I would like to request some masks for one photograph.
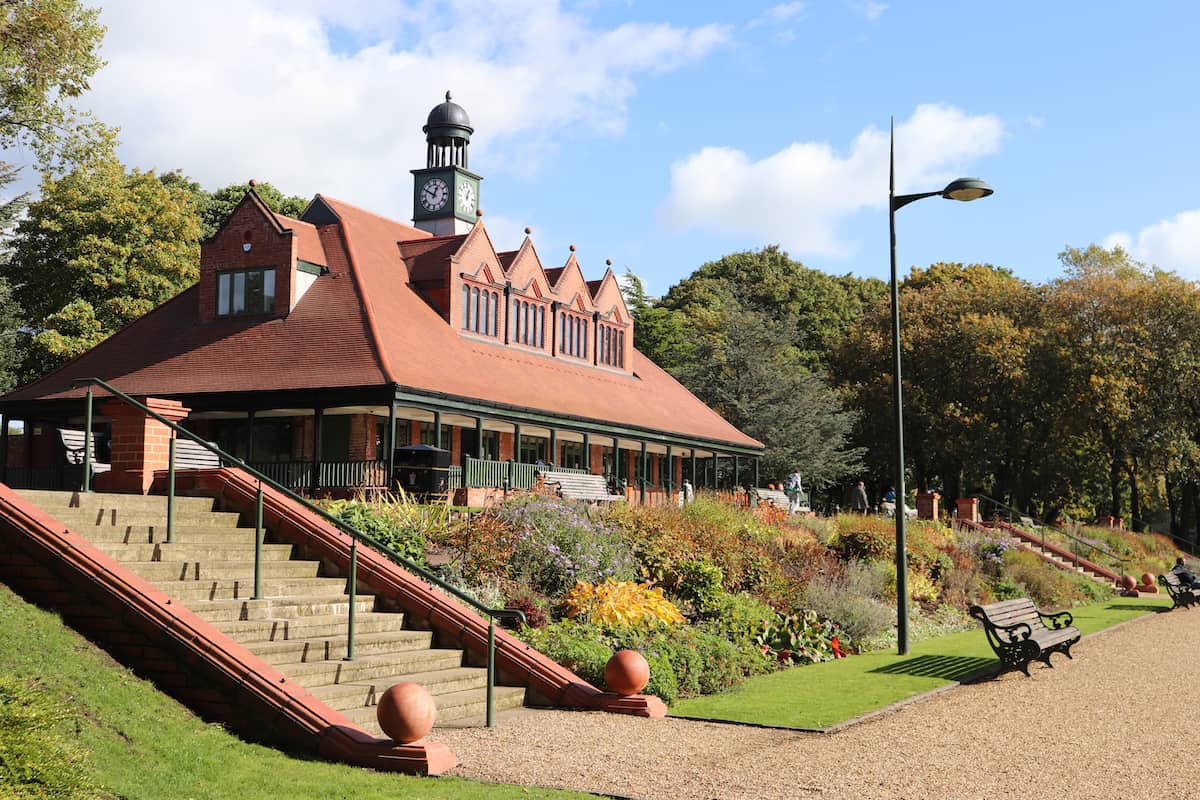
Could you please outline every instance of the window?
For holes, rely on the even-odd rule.
[[[420,444],[439,447],[445,450],[452,450],[452,429],[450,425],[443,424],[441,430],[441,442],[435,445],[434,426],[433,422],[420,422]]]
[[[274,311],[275,289],[275,268],[259,269],[220,272],[217,276],[217,316],[270,313]]]
[[[488,329],[489,335],[494,337],[497,335],[498,323],[498,294],[493,292],[490,295],[491,319],[490,328]]]

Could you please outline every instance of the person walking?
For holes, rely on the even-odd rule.
[[[864,482],[860,480],[857,484],[852,493],[851,504],[852,510],[856,513],[867,515],[869,508],[869,503]]]
[[[784,484],[784,491],[789,503],[788,509],[790,514],[797,513],[800,509],[803,489],[802,491],[801,475],[796,469],[786,477]]]

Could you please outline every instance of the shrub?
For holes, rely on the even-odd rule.
[[[883,561],[894,557],[895,547],[894,530],[881,530],[877,527],[857,527],[840,531],[832,546],[841,558],[847,561]]]
[[[781,615],[764,623],[757,640],[763,655],[782,664],[806,664],[832,660],[841,644],[839,635],[844,636],[836,623],[829,620],[822,620],[814,610],[807,610],[798,614]]]
[[[697,612],[702,615],[708,615],[714,612],[720,599],[724,596],[724,572],[705,557],[682,562],[678,567],[676,593],[681,598],[691,603]]]
[[[650,681],[644,692],[657,696],[669,703],[680,697],[718,692],[737,684],[747,674],[743,666],[747,658],[733,644],[706,630],[681,626],[615,629],[575,620],[563,620],[540,629],[524,628],[517,634],[521,639],[596,686],[603,686],[604,667],[614,651],[625,649],[637,650],[645,656],[650,667]]]
[[[406,494],[396,495],[383,495],[369,499],[362,495],[349,499],[329,500],[322,503],[327,512],[362,532],[368,534],[399,555],[421,565],[425,564],[427,536],[444,535],[450,525],[448,505],[414,503]]]
[[[578,581],[596,583],[610,577],[617,581],[631,580],[637,576],[637,565],[630,553],[630,543],[620,530],[603,517],[592,519],[582,505],[557,498],[529,494],[515,496],[493,513],[514,532],[510,571],[512,578],[550,597],[560,597]]]
[[[1061,608],[1086,599],[1087,595],[1067,573],[1048,565],[1035,554],[1019,550],[1009,550],[1004,557],[1004,574],[1014,582],[1024,587],[1023,595],[1031,598],[1039,608]]]
[[[451,550],[452,559],[460,564],[463,576],[476,581],[483,576],[499,577],[507,574],[516,543],[516,535],[509,525],[492,513],[466,515],[448,531],[443,543]]]
[[[894,624],[894,608],[884,604],[878,599],[886,590],[886,575],[869,564],[853,561],[841,575],[815,577],[809,584],[805,593],[805,603],[823,617],[836,621],[852,643],[860,643],[877,638]]]
[[[685,620],[676,607],[664,597],[661,588],[651,588],[650,584],[637,584],[631,581],[616,582],[610,578],[599,584],[591,584],[579,581],[572,590],[565,595],[563,602],[568,617],[612,627],[636,627],[683,623]]]
[[[528,590],[518,590],[513,593],[506,595],[505,608],[519,610],[525,615],[526,624],[533,628],[540,628],[547,624],[549,616],[547,599]]]

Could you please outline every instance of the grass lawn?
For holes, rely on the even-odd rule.
[[[950,683],[997,662],[981,628],[913,644],[907,657],[891,651],[869,653],[835,661],[797,667],[764,676],[753,678],[731,691],[717,695],[680,700],[671,707],[671,715],[809,729],[826,728]],[[1086,635],[1170,605],[1170,598],[1160,596],[1137,598],[1117,598],[1102,603],[1070,609],[1076,626]]]
[[[243,742],[219,726],[205,724],[174,701],[117,664],[102,651],[62,624],[58,617],[27,604],[0,583],[0,675],[38,683],[55,703],[75,710],[74,719],[55,733],[84,751],[84,761],[80,766],[105,791],[128,800],[252,798],[259,799],[392,800],[397,797],[436,800],[487,798],[586,798],[587,794],[474,782],[455,778],[417,778],[307,760]],[[27,749],[26,757],[39,758],[42,741],[19,739],[14,744]],[[0,798],[18,788],[6,786],[0,769]],[[0,730],[0,755],[13,745]]]

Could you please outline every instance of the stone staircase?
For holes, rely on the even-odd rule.
[[[1064,571],[1077,573],[1085,576],[1095,582],[1110,586],[1114,583],[1109,577],[1097,574],[1081,566],[1077,566],[1073,561],[1048,550],[1044,550],[1035,544],[1013,536],[1002,537],[1011,547],[1015,547],[1034,554],[1048,563]]]
[[[359,592],[356,597],[355,660],[345,661],[349,602],[347,579],[321,575],[321,562],[294,558],[290,543],[263,544],[261,578],[263,598],[253,599],[255,529],[239,526],[239,513],[214,511],[212,498],[176,497],[173,543],[166,544],[166,497],[157,496],[24,490],[20,493],[118,561],[266,661],[348,719],[374,735],[382,735],[375,718],[375,699],[396,682],[409,681],[427,686],[438,704],[438,726],[480,725],[486,708],[486,670],[465,666],[462,650],[433,648],[432,632],[406,629],[401,612],[374,611],[375,597]],[[524,688],[496,686],[494,697],[496,711],[520,707],[526,698]]]

